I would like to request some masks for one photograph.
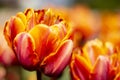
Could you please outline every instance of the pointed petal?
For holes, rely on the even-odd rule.
[[[17,57],[19,61],[23,67],[29,70],[33,70],[36,69],[37,63],[38,65],[39,59],[37,53],[35,53],[35,43],[33,39],[28,33],[23,32],[19,34],[18,34],[14,40],[14,49],[16,53]]]
[[[108,58],[104,56],[99,56],[94,66],[92,71],[91,80],[108,80],[109,72],[110,65],[109,62]]]
[[[52,75],[57,76],[64,70],[64,69],[68,64],[70,59],[73,46],[73,44],[71,40],[67,40],[63,42],[62,42],[60,46],[57,50],[56,52],[52,53],[44,59],[44,61],[40,64],[42,65],[40,65],[44,73],[50,76],[54,76]]]
[[[35,16],[34,11],[34,10],[30,8],[31,9],[27,9],[25,12],[26,17],[27,21],[27,29],[26,30],[28,31],[33,28],[36,24]]]

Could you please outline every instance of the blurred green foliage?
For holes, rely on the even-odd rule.
[[[71,4],[73,5],[80,4],[84,4],[88,6],[93,9],[102,10],[119,10],[120,8],[120,0],[72,0]],[[5,7],[6,8],[7,7],[11,8],[9,7],[13,8],[17,8],[19,3],[18,1],[14,0],[9,0],[11,1],[7,0],[1,0],[0,3],[0,8],[4,8]],[[15,4],[13,5],[9,3],[11,3]]]
[[[79,4],[83,4],[87,5],[91,8],[101,10],[116,10],[120,9],[120,0],[76,0],[75,5],[76,3]]]

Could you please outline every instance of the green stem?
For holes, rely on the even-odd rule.
[[[42,80],[42,75],[40,71],[37,71],[37,80]]]
[[[51,80],[57,80],[56,77],[52,77]]]

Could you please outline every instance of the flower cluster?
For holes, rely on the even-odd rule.
[[[119,80],[120,78],[120,58],[119,60],[120,54],[120,39],[119,32],[120,34],[119,14],[111,13],[95,13],[88,8],[83,6],[78,6],[73,8],[65,10],[60,9],[60,12],[56,9],[42,9],[40,10],[28,9],[24,12],[20,12],[10,18],[11,19],[6,22],[4,29],[4,35],[8,45],[6,49],[0,48],[1,49],[0,54],[0,61],[7,65],[7,64],[11,64],[15,62],[20,64],[21,66],[30,71],[36,70],[45,74],[48,76],[57,77],[61,74],[67,65],[69,65],[72,80]],[[9,61],[4,62],[3,55],[5,55],[9,53],[11,57],[11,63],[6,63]]]

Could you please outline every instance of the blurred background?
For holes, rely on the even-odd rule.
[[[27,8],[42,9],[40,8],[52,7],[67,8],[71,8],[77,5],[82,5],[83,7],[83,5],[87,7],[87,9],[94,13],[95,16],[94,17],[97,18],[95,21],[98,21],[97,26],[102,22],[99,23],[99,20],[98,20],[100,16],[98,16],[99,14],[99,12],[108,12],[112,13],[116,12],[119,13],[120,7],[120,0],[0,0],[0,27],[1,31],[2,31],[6,21],[10,19],[10,17],[16,15],[17,12],[22,12]],[[8,68],[9,67],[3,67],[1,64],[0,67],[0,80],[36,80],[36,75],[35,77],[36,73],[35,72],[31,72],[27,71],[20,67],[12,66]],[[70,80],[69,70],[70,69],[66,68],[63,75],[59,80]],[[43,78],[45,78],[42,80],[48,80],[48,77],[44,76]],[[91,15],[86,15],[88,16],[93,16]],[[84,37],[89,37],[87,36],[86,36]],[[7,78],[7,79],[5,78],[6,76]],[[74,8],[73,11],[74,13]],[[84,15],[84,10],[83,13]],[[93,18],[91,17],[89,17],[91,18]],[[94,26],[96,26],[95,24]]]
[[[9,16],[14,15],[16,12],[25,10],[27,8],[34,8],[38,9],[39,7],[39,9],[44,7],[47,6],[45,7],[50,6],[57,6],[61,7],[59,6],[69,7],[73,6],[77,4],[78,6],[78,4],[82,4],[83,6],[83,4],[88,6],[89,8],[97,10],[106,10],[119,11],[120,5],[119,6],[120,0],[34,0],[36,1],[30,0],[0,0],[0,17],[1,25],[3,26],[5,20],[9,18]]]
[[[2,26],[4,25],[4,21],[8,19],[10,17],[8,16],[15,15],[15,13],[19,11],[23,11],[27,8],[33,8],[38,9],[51,6],[55,6],[60,7],[60,6],[65,7],[72,7],[72,6],[80,4],[88,6],[90,9],[98,10],[102,11],[100,10],[105,11],[103,10],[107,11],[105,10],[110,11],[119,11],[120,7],[119,2],[120,4],[120,0],[34,0],[36,1],[32,0],[0,0],[0,20],[1,24],[0,25]]]

